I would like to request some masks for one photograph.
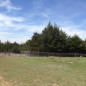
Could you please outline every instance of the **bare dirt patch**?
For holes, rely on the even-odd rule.
[[[57,84],[45,84],[47,85],[43,85],[46,86],[61,86]]]
[[[0,76],[0,86],[13,86],[11,83],[7,82],[3,79],[4,78]]]

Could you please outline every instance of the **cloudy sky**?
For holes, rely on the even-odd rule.
[[[85,39],[86,37],[86,0],[0,0],[0,39],[3,43],[4,42],[8,40],[11,42],[15,42],[15,41],[19,43],[25,42],[26,40],[30,39],[34,32],[38,32],[40,33],[48,23],[50,20],[53,25],[55,23],[69,35],[74,36],[72,35],[77,34],[83,39]]]

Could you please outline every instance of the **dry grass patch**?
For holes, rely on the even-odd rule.
[[[3,77],[0,76],[0,86],[14,86],[12,84],[4,80]]]

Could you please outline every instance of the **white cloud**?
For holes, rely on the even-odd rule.
[[[61,27],[60,28],[69,35],[72,36],[76,34],[81,38],[84,40],[85,38],[86,40],[86,31],[85,27],[86,23],[86,19],[83,19],[80,24],[78,23],[79,24],[75,24],[78,22],[72,21],[72,18],[67,17],[66,19],[65,16],[60,16],[61,20],[62,18],[63,20],[57,22],[57,25],[58,23]]]
[[[7,29],[11,27],[15,28],[15,30],[24,29],[25,29],[32,32],[38,31],[38,32],[42,31],[42,30],[44,27],[44,25],[30,25],[22,23],[23,22],[25,21],[23,17],[17,17],[9,16],[2,14],[0,14],[0,30],[1,28],[2,27],[7,28]],[[39,30],[39,28],[40,28],[40,29]]]
[[[8,40],[12,42],[16,42],[15,41],[19,43],[27,41],[29,38],[30,40],[31,35],[32,37],[33,32],[41,32],[45,26],[46,25],[31,25],[23,23],[24,21],[25,23],[24,17],[18,17],[8,16],[4,14],[1,14],[0,12],[0,39],[3,43],[4,42]],[[24,30],[23,31],[23,32],[20,31]]]
[[[84,40],[85,38],[86,40],[86,30],[79,29],[79,26],[68,26],[66,27],[62,27],[62,30],[66,32],[68,35],[73,36],[75,34],[76,34],[81,38]]]
[[[21,17],[14,17],[5,15],[0,13],[0,21],[11,21],[22,22],[24,19]]]
[[[12,37],[12,38],[11,37],[8,37],[8,35],[7,34],[0,34],[0,39],[2,42],[6,42],[8,40],[13,43],[13,42],[22,43],[23,42],[23,43],[26,42],[29,39],[31,38],[27,36],[24,36],[24,35],[19,35],[20,36]],[[11,36],[11,35],[10,36]]]
[[[0,35],[9,35],[14,33],[6,32],[0,32]]]
[[[46,13],[44,13],[41,15],[47,18],[49,18],[48,14]]]
[[[0,27],[13,27],[15,24],[12,22],[24,22],[24,18],[22,17],[14,17],[5,15],[0,13]]]
[[[0,0],[0,7],[4,7],[10,12],[12,10],[21,10],[21,8],[13,6],[10,0]]]
[[[33,26],[27,26],[28,30],[28,31],[33,32],[39,32],[39,33],[44,29],[45,25],[38,25],[40,26],[36,25],[38,26],[35,25]]]

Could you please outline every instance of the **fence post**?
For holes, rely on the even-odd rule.
[[[39,56],[39,50],[38,52],[38,58]]]
[[[75,56],[76,58],[76,54],[75,52]]]
[[[31,50],[30,52],[30,58],[31,56]]]

